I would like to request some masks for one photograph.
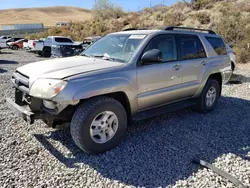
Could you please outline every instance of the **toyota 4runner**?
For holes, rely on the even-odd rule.
[[[53,127],[71,121],[71,135],[77,146],[87,153],[96,154],[104,152],[113,148],[120,142],[130,120],[140,120],[185,107],[191,107],[201,112],[206,113],[214,109],[221,94],[222,84],[229,80],[232,73],[230,61],[223,39],[211,30],[177,27],[168,27],[162,30],[148,30],[132,29],[107,35],[86,49],[81,55],[67,58],[54,59],[28,64],[17,69],[13,74],[12,81],[15,87],[15,101],[6,99],[10,107],[25,120],[31,124],[37,119],[41,119],[48,125]]]

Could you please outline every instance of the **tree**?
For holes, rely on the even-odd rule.
[[[94,3],[93,12],[92,10],[94,17],[97,17],[103,19],[116,18],[120,18],[124,13],[121,7],[117,5],[112,3],[108,0],[97,0],[95,4]]]

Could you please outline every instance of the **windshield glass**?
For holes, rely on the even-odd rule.
[[[128,62],[132,56],[139,45],[146,36],[147,35],[141,35],[121,34],[116,34],[114,35],[108,35],[102,38],[97,41],[82,53],[82,55],[92,57],[97,57],[102,58],[108,60],[112,60],[122,62]]]

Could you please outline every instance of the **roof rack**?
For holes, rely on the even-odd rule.
[[[194,31],[207,32],[207,33],[216,35],[216,32],[212,31],[214,30],[210,30],[195,28],[183,27],[179,27],[170,26],[166,27],[165,26],[164,30],[176,30],[174,29],[179,30],[183,30]]]
[[[126,31],[139,30],[148,30],[148,28],[130,28],[126,29],[122,30],[122,31]]]

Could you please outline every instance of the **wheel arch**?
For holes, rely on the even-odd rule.
[[[104,96],[112,98],[116,100],[121,103],[121,104],[124,108],[127,114],[128,121],[129,120],[130,120],[132,116],[131,109],[131,105],[128,97],[126,93],[122,91],[118,91],[118,92],[109,93],[101,95],[94,96],[90,98],[86,99],[82,99],[79,101],[83,102],[90,99],[98,97],[100,97]]]
[[[212,74],[208,77],[207,82],[209,79],[213,79],[218,81],[220,85],[220,94],[221,96],[222,84],[222,74],[220,73],[215,73],[213,74]]]
[[[222,85],[223,81],[223,77],[221,72],[213,72],[211,73],[206,75],[201,83],[199,88],[195,95],[194,94],[194,98],[199,97],[199,96],[202,92],[209,79],[214,79],[218,81],[220,85],[220,96],[221,94]]]

